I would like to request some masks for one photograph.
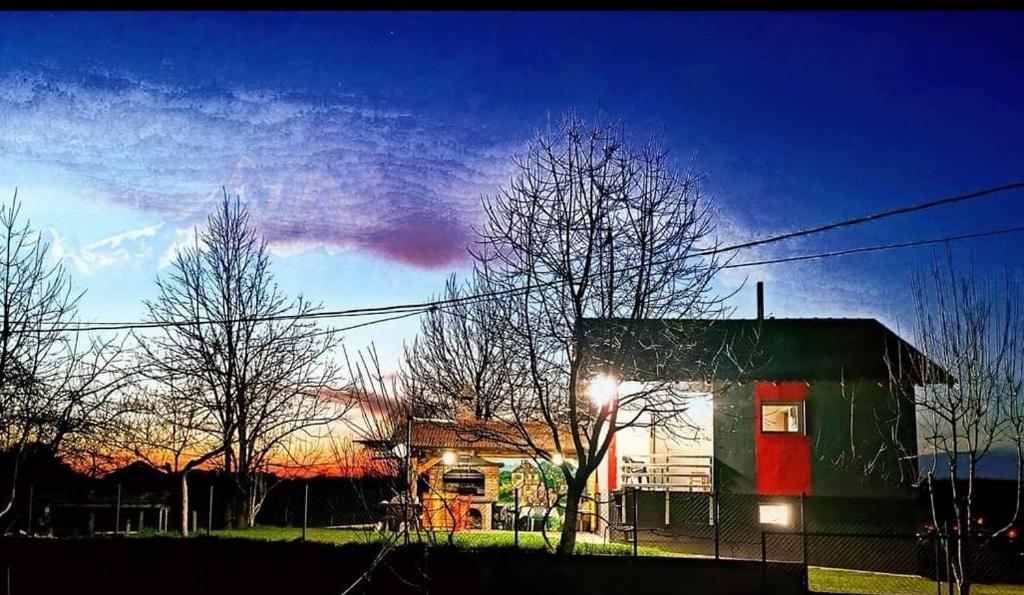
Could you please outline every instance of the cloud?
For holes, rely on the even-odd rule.
[[[21,73],[0,80],[0,154],[44,164],[73,175],[113,201],[157,214],[181,229],[201,222],[224,188],[249,204],[254,220],[277,251],[292,252],[310,249],[359,250],[418,267],[441,267],[464,260],[471,228],[479,219],[479,195],[492,191],[505,177],[507,152],[478,130],[442,124],[377,100],[361,100],[352,95],[316,97],[254,89],[195,89],[154,84],[147,81],[106,76],[69,80]]]
[[[125,264],[151,257],[154,252],[154,245],[158,242],[157,235],[163,226],[163,222],[154,225],[123,231],[92,242],[82,247],[77,247],[74,242],[53,228],[48,229],[51,237],[50,253],[53,258],[70,263],[79,274],[90,275],[102,268]]]
[[[158,264],[158,268],[162,269],[168,266],[174,262],[179,254],[190,242],[194,242],[197,234],[197,228],[195,226],[187,228],[179,228],[174,230],[174,235],[173,239],[164,251]]]

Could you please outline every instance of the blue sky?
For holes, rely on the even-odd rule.
[[[487,14],[6,14],[0,15],[0,195],[18,190],[28,213],[87,292],[81,310],[88,320],[137,319],[168,256],[225,188],[244,197],[273,247],[280,284],[335,309],[421,300],[440,290],[447,275],[466,270],[465,247],[480,216],[478,199],[497,188],[509,173],[509,156],[521,149],[534,130],[569,107],[620,117],[636,138],[662,133],[679,161],[705,172],[720,208],[719,231],[725,241],[742,240],[1024,178],[1024,47],[1017,36],[1024,19],[1020,14],[865,13]],[[929,261],[929,248],[736,271],[720,276],[722,292],[750,279],[767,281],[768,312],[777,316],[868,316],[907,326],[907,271]],[[923,238],[1019,224],[1024,214],[1024,193],[1020,192],[742,254],[741,259],[789,255],[878,242]],[[984,270],[1021,267],[1020,235],[957,245],[956,255]],[[391,362],[417,326],[406,319],[350,333],[350,349],[374,341]],[[753,314],[752,288],[736,297],[737,315]]]

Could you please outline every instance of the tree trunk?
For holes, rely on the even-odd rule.
[[[237,472],[228,483],[228,492],[225,497],[225,523],[228,528],[244,528],[250,526],[250,497],[251,483],[248,478]]]
[[[581,486],[577,486],[575,480],[568,485],[566,496],[565,514],[563,520],[563,524],[559,542],[555,552],[560,555],[570,555],[574,553],[577,533],[577,521],[580,504],[585,485]]]
[[[189,509],[188,486],[188,471],[183,471],[181,474],[180,491],[181,489],[181,517],[180,532],[182,536],[188,536],[189,532]]]

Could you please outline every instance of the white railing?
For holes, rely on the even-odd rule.
[[[619,478],[622,486],[639,489],[697,492],[711,492],[713,488],[713,458],[709,456],[685,455],[667,453],[626,456],[621,456],[619,463]]]

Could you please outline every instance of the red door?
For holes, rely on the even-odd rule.
[[[810,463],[810,441],[806,431],[806,418],[805,409],[808,386],[803,382],[762,382],[754,384],[754,416],[756,489],[759,494],[770,495],[797,495],[811,492]],[[766,415],[763,421],[762,412]]]

